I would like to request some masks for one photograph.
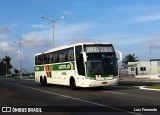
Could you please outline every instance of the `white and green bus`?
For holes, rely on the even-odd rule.
[[[118,74],[118,60],[116,56],[116,52],[114,49],[113,45],[109,43],[79,43],[77,44],[64,46],[52,49],[48,51],[41,53],[36,54],[35,57],[35,81],[41,83],[44,87],[48,84],[55,84],[62,85],[71,86],[72,89],[76,89],[78,87],[94,87],[101,88],[104,86],[116,85],[118,82],[119,77]]]

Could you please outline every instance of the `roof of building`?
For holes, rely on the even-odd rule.
[[[150,61],[160,61],[160,58],[156,58],[154,59],[150,59]]]

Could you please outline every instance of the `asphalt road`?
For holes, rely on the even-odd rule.
[[[134,88],[116,87],[105,87],[101,90],[91,89],[92,88],[85,89],[81,89],[74,91],[69,87],[56,85],[49,85],[48,87],[44,87],[42,86],[38,83],[34,82],[34,80],[24,79],[25,80],[17,79],[12,79],[0,78],[0,106],[35,106],[47,106],[48,108],[48,112],[51,111],[55,112],[57,114],[62,114],[66,115],[75,114],[81,115],[83,110],[83,114],[93,114],[97,115],[97,113],[100,114],[135,114],[160,114],[157,112],[139,112],[138,109],[146,108],[146,107],[150,109],[155,108],[159,111],[160,107],[160,96],[160,92],[156,91],[152,91],[142,90]],[[61,113],[61,111],[65,110],[65,112]],[[66,109],[68,110],[70,111],[66,111]],[[108,111],[110,112],[105,112]]]

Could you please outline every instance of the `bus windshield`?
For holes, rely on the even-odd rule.
[[[87,53],[87,61],[86,65],[87,73],[98,74],[111,74],[116,73],[118,69],[117,60],[116,56],[114,52],[110,53]]]

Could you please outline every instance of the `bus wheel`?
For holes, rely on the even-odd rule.
[[[43,87],[43,79],[41,75],[40,80],[40,82]]]
[[[43,84],[43,86],[47,86],[48,84],[47,85],[47,81],[46,77],[44,77]]]
[[[70,87],[74,90],[76,90],[77,89],[75,79],[72,77],[70,80]]]

